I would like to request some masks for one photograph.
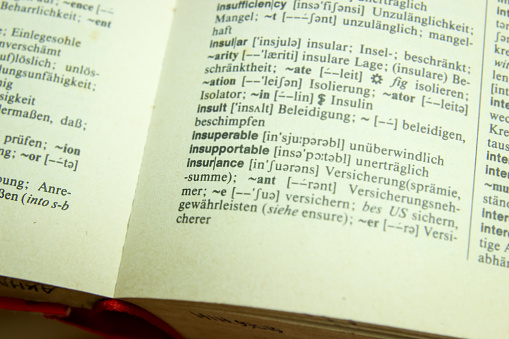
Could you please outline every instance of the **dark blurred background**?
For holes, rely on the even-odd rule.
[[[0,338],[3,339],[101,339],[102,337],[54,320],[45,319],[41,314],[24,312],[16,312],[0,310]]]

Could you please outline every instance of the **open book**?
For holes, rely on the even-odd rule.
[[[163,319],[188,338],[329,338],[349,333],[373,337],[413,338],[442,336],[503,339],[509,332],[505,311],[509,300],[509,181],[509,5],[507,1],[385,0],[321,1],[247,0],[117,1],[7,0],[0,3],[0,276],[0,295],[86,307],[102,297],[121,298],[142,307]]]

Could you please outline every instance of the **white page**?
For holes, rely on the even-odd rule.
[[[487,137],[503,142],[503,132],[497,136],[490,132],[489,95],[492,63],[494,44],[500,18],[496,3],[438,1],[416,2],[333,2],[275,1],[267,8],[256,7],[260,2],[183,1],[179,6],[169,48],[180,50],[167,59],[150,132],[125,250],[116,296],[173,299],[239,305],[318,315],[461,337],[502,337],[508,330],[503,312],[509,296],[503,291],[508,282],[504,252],[509,242],[502,237],[478,231],[488,217],[482,215],[484,196],[492,194],[485,184],[496,180],[484,174]]]
[[[115,284],[134,192],[172,15],[172,3],[168,1],[108,1],[72,2],[54,0],[45,2],[3,1],[0,8],[0,152],[0,274],[105,295],[112,295]]]

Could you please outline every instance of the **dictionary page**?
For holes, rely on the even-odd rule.
[[[142,168],[116,292],[116,297],[142,297],[236,305],[316,315],[458,337],[503,337],[509,330],[506,319],[509,247],[507,219],[507,127],[507,18],[509,7],[498,1],[418,1],[184,1],[179,4],[168,49],[180,49],[166,60]],[[235,326],[235,321],[216,321],[187,312],[180,319],[220,327]]]
[[[6,1],[0,6],[0,275],[39,282],[104,295],[112,295],[115,284],[147,130],[152,110],[172,14],[171,1],[92,1],[84,2],[52,1]],[[29,286],[9,279],[3,279],[0,284],[1,294],[27,290]],[[56,293],[54,288],[30,288],[33,298]]]

